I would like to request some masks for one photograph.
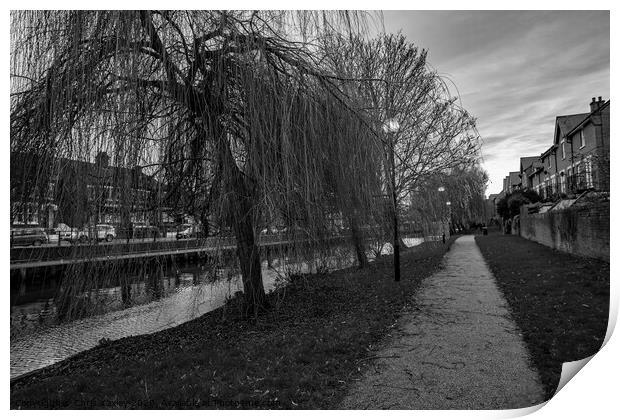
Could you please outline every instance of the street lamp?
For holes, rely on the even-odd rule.
[[[448,228],[450,231],[451,219],[451,203],[452,202],[448,201],[445,203],[449,210],[448,224]]]
[[[391,189],[393,205],[393,247],[394,269],[394,280],[399,283],[400,279],[400,259],[399,252],[400,254],[398,235],[398,225],[397,204],[396,181],[395,170],[396,172],[395,159],[395,146],[396,142],[393,134],[399,130],[400,126],[396,119],[389,119],[383,126],[384,132],[389,135],[390,141],[391,163]]]
[[[442,234],[442,240],[444,244],[445,242],[445,236],[446,238],[445,231],[445,227],[444,223],[445,223],[444,213],[443,208],[441,212],[442,216],[441,224]],[[446,190],[444,186],[439,186],[437,190],[437,191],[441,192],[445,192],[445,190]],[[449,207],[451,203],[449,201],[445,203]]]

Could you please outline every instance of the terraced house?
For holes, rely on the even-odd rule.
[[[600,97],[591,99],[590,112],[560,116],[556,117],[553,144],[536,159],[532,157],[525,157],[521,158],[520,174],[522,182],[522,187],[536,190],[542,197],[547,198],[557,196],[577,194],[589,189],[608,191],[609,187],[610,101],[604,101]]]
[[[539,169],[542,168],[542,164],[540,160],[540,156],[536,155],[537,156],[521,157],[520,160],[520,168],[519,175],[521,182],[521,187],[524,188],[537,189],[537,186],[541,183],[537,176],[540,174]]]
[[[519,171],[511,171],[503,180],[503,191],[506,195],[511,193],[516,190],[521,188],[521,180]]]
[[[129,168],[111,165],[109,156],[104,152],[99,152],[93,162],[59,158],[49,158],[41,155],[25,153],[11,153],[11,227],[36,226],[53,229],[59,222],[74,227],[81,227],[87,224],[103,223],[112,224],[118,228],[134,224],[155,223],[161,222],[162,210],[153,206],[157,194],[161,193],[161,185],[151,176],[144,173],[141,167]]]

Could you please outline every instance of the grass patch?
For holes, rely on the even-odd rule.
[[[511,312],[523,334],[524,339],[543,383],[548,400],[555,394],[560,377],[562,363],[582,359],[596,353],[602,345],[606,333],[609,307],[609,285],[610,277],[609,264],[598,260],[583,258],[558,251],[520,237],[509,235],[494,234],[487,236],[476,236],[476,241],[497,280],[498,284],[509,304]]]
[[[322,409],[337,408],[353,379],[359,377],[367,360],[363,360],[390,329],[423,279],[440,268],[441,260],[454,238],[446,243],[425,243],[403,252],[401,258],[402,278],[400,283],[394,283],[391,258],[382,259],[361,270],[353,268],[325,274],[297,276],[285,287],[269,295],[273,310],[251,321],[240,317],[238,302],[233,300],[223,307],[177,327],[149,335],[131,337],[106,343],[15,381],[11,385],[11,408],[287,408]]]

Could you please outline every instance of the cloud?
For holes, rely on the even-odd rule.
[[[492,182],[489,192],[501,191],[503,177],[511,170],[518,170],[520,156],[536,155],[545,151],[552,143],[556,116],[588,112],[591,96],[609,97],[610,62],[609,11],[427,11],[405,12],[385,12],[386,30],[395,32],[394,28],[401,28],[411,41],[429,49],[429,59],[440,74],[448,76],[457,86],[464,107],[477,118],[479,131],[484,139],[482,150],[484,163]]]

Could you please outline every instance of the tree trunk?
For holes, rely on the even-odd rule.
[[[242,277],[244,293],[244,312],[246,316],[257,315],[259,310],[267,309],[268,305],[262,279],[260,254],[254,228],[255,212],[254,203],[252,199],[253,189],[248,185],[248,181],[239,169],[228,151],[226,159],[228,177],[229,206],[233,221],[233,230],[236,238],[238,255]]]
[[[362,233],[361,233],[358,222],[357,217],[354,215],[349,218],[351,229],[352,235],[352,239],[355,249],[359,268],[363,268],[368,265],[368,261],[364,246]]]

